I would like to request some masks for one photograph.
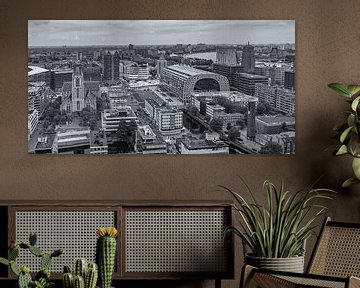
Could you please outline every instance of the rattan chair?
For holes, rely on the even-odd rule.
[[[298,287],[320,287],[343,288],[351,288],[360,287],[360,224],[344,223],[331,221],[331,218],[326,218],[323,225],[305,274],[286,272],[279,272],[255,268],[249,265],[245,265],[242,272],[240,287],[245,288],[251,288]]]

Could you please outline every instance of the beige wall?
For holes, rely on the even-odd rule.
[[[235,188],[239,186],[238,175],[244,177],[261,198],[265,200],[261,187],[263,180],[268,179],[278,183],[283,179],[289,189],[296,189],[308,184],[325,172],[321,185],[336,189],[340,192],[329,213],[334,219],[360,222],[360,186],[345,191],[338,188],[343,180],[351,174],[351,166],[348,158],[333,158],[325,148],[331,145],[332,126],[339,121],[346,106],[342,98],[329,91],[326,84],[336,81],[350,83],[360,83],[360,20],[360,2],[356,0],[244,0],[157,1],[73,0],[59,1],[38,0],[26,1],[11,1],[1,0],[0,5],[0,47],[1,51],[0,86],[0,129],[1,133],[0,148],[0,200],[21,200],[30,199],[49,200],[53,199],[80,200],[84,199],[127,200],[137,199],[144,200],[194,200],[223,199],[228,196],[215,191],[210,185],[222,184]],[[296,19],[296,44],[297,156],[181,156],[53,156],[49,155],[39,156],[27,154],[26,112],[27,108],[27,19]],[[236,281],[229,281],[227,287],[236,287]],[[240,270],[240,259],[235,269]]]

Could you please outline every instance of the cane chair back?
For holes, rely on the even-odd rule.
[[[321,234],[308,267],[307,273],[319,275],[336,276],[344,277],[353,276],[360,277],[360,224],[333,222],[328,218],[323,226]]]

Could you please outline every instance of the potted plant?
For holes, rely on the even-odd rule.
[[[304,248],[305,242],[314,231],[316,226],[315,222],[324,212],[326,207],[318,204],[318,200],[325,199],[331,199],[331,195],[334,191],[326,189],[305,188],[295,193],[285,190],[283,184],[278,189],[274,184],[267,180],[263,183],[267,194],[267,202],[265,206],[260,204],[256,199],[253,193],[243,180],[246,192],[250,197],[252,201],[247,201],[243,196],[224,186],[219,186],[224,190],[230,193],[234,198],[236,202],[233,207],[240,217],[239,227],[230,227],[225,230],[226,234],[232,232],[242,240],[244,247],[247,247],[250,253],[244,255],[245,263],[256,267],[280,271],[298,272],[302,273],[304,268]]]
[[[348,154],[353,158],[352,165],[354,176],[350,178],[343,182],[342,186],[346,187],[350,186],[354,184],[360,183],[360,137],[360,109],[359,105],[360,97],[360,85],[346,85],[338,83],[332,83],[328,85],[328,86],[339,94],[347,98],[347,102],[350,104],[351,108],[347,113],[347,118],[346,122],[340,124],[334,127],[334,129],[337,133],[337,138],[339,138],[340,144],[334,153],[336,155],[344,155]]]
[[[34,233],[30,233],[29,239],[29,243],[22,242],[16,243],[17,242],[12,242],[8,252],[8,259],[0,257],[0,263],[5,265],[10,266],[11,271],[18,277],[18,288],[49,288],[55,285],[50,279],[51,272],[50,271],[50,266],[54,257],[58,257],[64,253],[64,249],[58,249],[50,253],[45,253],[36,245],[37,241],[37,235]],[[41,270],[36,274],[33,280],[30,272],[30,268],[25,265],[19,265],[16,261],[21,249],[27,250],[33,255],[40,258],[40,266]]]

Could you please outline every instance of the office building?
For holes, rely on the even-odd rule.
[[[128,80],[146,80],[150,78],[150,75],[149,68],[148,64],[138,64],[134,62],[128,61],[121,61],[120,64],[120,73],[122,77]]]
[[[51,82],[50,86],[52,90],[57,92],[62,90],[62,89],[64,82],[70,82],[72,81],[73,71],[72,69],[56,69],[51,71]]]
[[[162,107],[164,108],[156,109],[155,116],[155,121],[157,126],[159,130],[162,135],[172,135],[181,133],[183,129],[183,112],[175,109],[166,108]]]
[[[132,110],[130,106],[124,106],[124,107],[117,109],[105,109],[101,114],[101,122],[103,130],[108,133],[117,131],[119,127],[120,121],[124,121],[128,123],[132,121],[138,122],[137,121],[137,117],[133,110]]]
[[[218,115],[225,112],[225,107],[219,105],[214,103],[207,103],[206,106],[206,115],[212,118],[218,118]]]
[[[86,127],[82,127],[74,125],[63,125],[57,127],[55,131],[56,133],[54,141],[52,153],[73,154],[90,154],[90,128]]]
[[[255,85],[255,92],[254,96],[258,98],[259,101],[268,103],[274,109],[284,114],[295,115],[295,91],[291,90],[278,86],[272,86],[265,84],[259,83]]]
[[[236,89],[241,92],[246,94],[249,95],[253,96],[255,92],[255,84],[260,83],[268,84],[268,78],[264,76],[251,74],[245,73],[238,73],[240,74],[236,74],[235,85]]]
[[[120,57],[118,52],[116,51],[105,51],[103,54],[103,80],[108,82],[111,83],[117,82],[119,79],[119,65]]]
[[[180,153],[185,155],[190,154],[194,155],[201,154],[229,154],[229,145],[223,141],[219,139],[219,136],[215,136],[211,135],[206,135],[205,139],[184,138],[177,139],[177,146]]]
[[[233,126],[237,124],[237,122],[243,119],[244,119],[244,114],[240,113],[226,113],[224,112],[217,115],[218,120],[219,119],[222,120],[223,124],[223,127],[225,127],[229,124],[231,124]]]
[[[244,68],[241,66],[237,64],[235,65],[230,65],[214,63],[212,67],[212,72],[219,74],[226,77],[228,79],[230,87],[234,89],[235,83],[236,74],[244,71]]]
[[[50,86],[51,76],[51,72],[47,69],[41,68],[43,67],[33,66],[28,66],[28,83],[35,82],[45,82],[47,86]]]
[[[102,80],[101,73],[101,67],[97,66],[93,67],[86,67],[83,69],[84,79],[86,81],[100,81]]]
[[[38,118],[40,118],[43,114],[45,110],[49,103],[48,95],[49,93],[48,88],[45,82],[33,82],[28,84],[28,111],[30,111],[37,110]]]
[[[295,118],[291,116],[257,116],[256,119],[256,129],[257,133],[262,134],[278,134],[282,132],[286,132],[283,130],[291,131],[295,131]]]

